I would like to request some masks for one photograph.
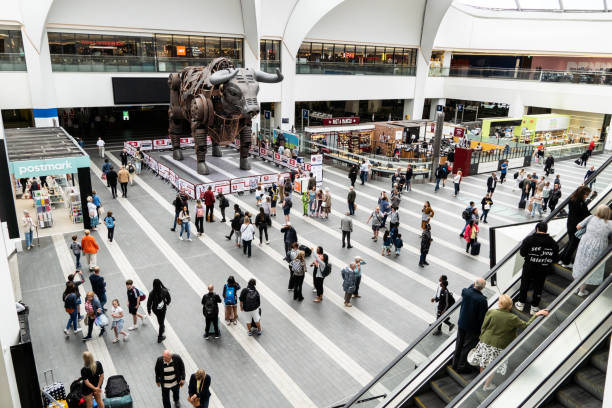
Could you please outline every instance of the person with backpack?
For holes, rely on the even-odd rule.
[[[362,296],[360,295],[359,294],[359,290],[362,274],[361,266],[366,264],[366,261],[364,260],[359,256],[358,256],[354,258],[354,262],[355,268],[354,267],[355,279],[355,288],[352,297],[355,298],[359,298]]]
[[[226,222],[225,209],[229,206],[229,202],[225,196],[224,195],[222,191],[219,191],[218,196],[217,194],[217,199],[219,203],[219,207],[222,217],[223,218],[219,221],[222,222]]]
[[[487,186],[487,193],[491,195],[491,197],[494,192],[498,181],[495,171],[489,177],[486,182]]]
[[[107,213],[106,217],[104,219],[105,225],[107,229],[107,235],[109,243],[113,243],[114,232],[116,224],[116,220],[114,216],[113,217],[113,212],[109,210]]]
[[[81,245],[77,242],[78,236],[73,234],[72,238],[72,242],[70,246],[70,248],[72,251],[75,257],[76,261],[76,268],[78,271],[81,267],[80,261],[81,253]]]
[[[164,350],[163,355],[157,359],[155,366],[155,375],[157,387],[161,387],[163,408],[171,408],[170,397],[170,392],[172,391],[175,407],[180,406],[179,397],[180,388],[185,384],[185,366],[183,360],[178,354],[174,354],[169,350]]]
[[[444,314],[455,302],[455,300],[452,294],[448,289],[448,280],[440,280],[440,288],[438,292],[435,297],[431,299],[431,302],[437,302],[437,313],[436,317],[438,318]],[[449,333],[451,332],[455,326],[454,324],[450,322],[450,318],[447,318],[442,322],[448,326]],[[441,335],[442,329],[442,324],[437,327],[432,334],[435,336]]]
[[[355,270],[356,266],[353,262],[350,265],[346,266],[342,269],[341,274],[343,281],[342,286],[344,293],[344,307],[353,307],[350,301],[355,289],[355,283],[356,279]]]
[[[68,321],[64,330],[66,336],[67,338],[69,334],[69,330],[72,325],[73,329],[73,332],[75,335],[82,330],[78,327],[78,317],[77,292],[77,288],[73,282],[67,282],[65,290],[62,296],[62,299],[64,303],[64,308],[69,317]]]
[[[196,200],[195,211],[195,224],[197,232],[197,235],[200,236],[203,234],[204,230],[203,224],[204,220],[204,208],[201,201],[200,199]]]
[[[332,267],[327,254],[323,253],[323,248],[319,246],[317,249],[317,253],[314,260],[310,266],[314,266],[313,272],[314,287],[316,292],[316,296],[313,302],[317,303],[321,302],[323,298],[324,286],[324,279],[331,274]]]
[[[254,322],[257,329],[257,334],[261,336],[262,332],[260,318],[260,295],[256,288],[256,280],[252,277],[248,283],[247,287],[242,290],[239,297],[240,303],[240,310],[246,314],[248,335],[252,337],[252,322]]]
[[[440,181],[444,178],[445,174],[445,172],[442,166],[438,166],[436,169],[435,173],[436,183],[434,191],[436,192],[439,190],[440,186]]]
[[[254,238],[255,232],[254,227],[251,223],[249,217],[245,216],[244,221],[240,229],[241,236],[243,247],[243,254],[248,255],[249,259],[251,256],[251,245]]]
[[[472,218],[472,215],[474,207],[474,202],[470,201],[469,205],[464,209],[462,213],[462,217],[465,222],[465,224],[459,236],[463,238],[464,236],[465,230],[469,223]]]
[[[132,314],[133,321],[133,325],[127,329],[130,331],[136,330],[138,326],[137,322],[139,317],[141,320],[141,324],[144,326],[146,323],[142,314],[138,313],[138,310],[140,306],[140,303],[146,299],[146,295],[144,294],[133,285],[133,280],[130,279],[126,280],[126,284],[128,303],[128,311],[131,316]]]
[[[465,230],[464,238],[466,242],[466,253],[470,253],[469,252],[470,247],[474,247],[477,242],[477,236],[479,232],[478,226],[473,219],[471,219]],[[472,253],[476,251],[475,249],[472,249]]]
[[[167,306],[171,303],[171,297],[169,291],[163,284],[160,279],[156,278],[153,281],[153,290],[149,293],[149,297],[147,303],[147,308],[148,314],[150,317],[152,310],[156,317],[159,327],[157,343],[161,343],[166,337],[164,336],[165,328],[165,318],[167,310]]]
[[[82,271],[77,269],[74,273],[72,273],[67,276],[68,280],[66,283],[66,287],[70,284],[74,285],[75,289],[76,301],[76,307],[75,309],[77,313],[77,319],[78,321],[82,320],[82,317],[80,309],[80,305],[82,304],[81,295],[79,290],[79,286],[83,284],[85,280]],[[75,281],[75,276],[79,275],[79,280]]]
[[[283,213],[285,218],[285,222],[288,223],[290,220],[290,213],[292,206],[291,193],[289,192],[285,192],[285,196],[282,207],[283,209]]]
[[[418,266],[423,268],[424,266],[430,264],[426,261],[426,257],[429,251],[431,243],[433,240],[431,237],[431,225],[427,224],[421,236],[420,253],[420,257]]]
[[[230,275],[227,280],[227,282],[224,286],[222,295],[224,300],[225,308],[225,315],[226,325],[232,323],[236,326],[238,317],[237,312],[237,304],[238,296],[237,294],[241,287],[235,280],[234,276]]]
[[[133,181],[136,173],[136,169],[133,162],[131,161],[127,167],[129,183],[131,185],[133,185]]]
[[[269,244],[268,230],[268,226],[272,225],[271,219],[269,215],[265,213],[263,206],[259,208],[259,212],[255,219],[255,226],[259,229],[259,233],[260,247],[263,243],[263,237],[265,233],[266,244]]]
[[[84,307],[87,320],[86,324],[88,325],[88,332],[86,336],[81,339],[85,342],[92,338],[93,328],[96,320],[99,316],[103,314],[102,307],[97,297],[92,290],[86,294]],[[105,332],[105,327],[101,325],[101,330],[99,334],[101,337]]]
[[[521,183],[525,178],[525,169],[521,169],[519,172],[515,173],[514,177],[515,181],[515,185],[512,190],[513,193],[518,187],[518,189],[522,189],[522,185]]]
[[[293,279],[293,299],[299,301],[303,301],[302,288],[305,275],[306,266],[305,261],[305,252],[300,250],[295,257],[290,263],[290,268],[292,273]]]
[[[210,337],[210,332],[211,324],[214,328],[215,338],[220,338],[219,323],[219,309],[218,304],[221,303],[221,299],[218,294],[214,293],[214,287],[211,283],[208,287],[208,293],[204,295],[201,302],[203,306],[203,312],[205,319],[206,324],[205,327],[204,337],[207,341]]]

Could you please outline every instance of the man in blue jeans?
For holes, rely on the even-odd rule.
[[[89,276],[89,278],[92,288],[92,290],[98,298],[100,302],[101,307],[105,313],[107,311],[104,307],[107,301],[106,292],[106,283],[104,279],[100,274],[100,267],[95,265],[93,274]]]
[[[460,234],[459,233],[460,237],[463,237],[464,235],[465,230],[471,219],[471,215],[474,208],[474,202],[470,200],[469,206],[465,208],[462,214],[462,218],[465,220],[465,224]],[[465,217],[466,213],[469,216]]]

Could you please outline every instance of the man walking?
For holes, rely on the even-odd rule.
[[[310,172],[309,175],[309,177],[307,191],[311,191],[314,189],[316,189],[316,176],[315,178],[312,172]]]
[[[99,155],[102,158],[106,157],[105,156],[105,142],[101,139],[103,138],[99,137],[96,143],[97,147],[98,147]]]
[[[262,332],[260,321],[260,314],[259,310],[260,304],[260,297],[259,293],[256,289],[256,280],[252,277],[248,283],[247,287],[242,290],[239,297],[240,305],[240,310],[246,314],[248,335],[252,337],[252,323],[254,323],[257,328],[257,334],[261,336]]]
[[[161,387],[162,395],[163,408],[171,408],[170,397],[170,391],[172,391],[175,407],[180,407],[179,394],[180,388],[185,384],[185,367],[183,361],[180,356],[176,354],[172,354],[170,350],[165,350],[162,356],[158,358],[155,367],[155,373],[156,383],[158,387]]]
[[[118,175],[113,166],[111,165],[109,171],[107,175],[107,181],[112,193],[113,199],[116,199],[117,193],[117,189]]]
[[[594,166],[590,166],[589,171],[588,169],[584,177],[584,181],[586,182],[591,176],[591,175],[595,173],[595,169]],[[594,178],[588,185],[588,187],[592,189],[594,184],[596,180]]]
[[[124,148],[120,154],[121,165],[123,166],[127,166],[128,164],[128,160],[129,156],[126,149]]]
[[[122,166],[117,174],[118,176],[118,180],[121,186],[122,194],[122,198],[127,198],[127,187],[129,180],[130,177],[129,172],[125,167],[126,166]]]
[[[456,345],[452,366],[454,370],[460,373],[470,372],[472,369],[467,364],[467,355],[469,351],[477,345],[483,321],[488,308],[487,299],[481,292],[487,284],[483,278],[479,278],[470,286],[462,290],[462,301],[458,323],[458,327]]]
[[[509,164],[508,160],[504,160],[500,166],[500,174],[501,172],[500,180],[500,184],[503,184],[507,175],[507,172]]]
[[[546,159],[544,165],[544,170],[547,178],[549,175],[553,170],[552,171],[554,164],[554,159],[551,153]]]
[[[531,305],[530,314],[536,314],[539,310],[539,304],[546,276],[548,273],[552,272],[552,264],[559,259],[559,250],[557,242],[547,233],[547,224],[544,222],[539,222],[536,226],[536,232],[526,238],[521,245],[520,254],[525,258],[522,271],[521,282],[518,300],[515,303],[515,307],[523,312],[527,298],[527,293],[532,286],[533,294]]]
[[[85,230],[84,233],[85,234],[81,240],[81,248],[87,260],[90,271],[93,271],[97,264],[96,256],[99,249],[99,247],[94,237],[90,235],[90,230]]]
[[[208,186],[207,190],[205,191],[203,196],[206,209],[205,218],[207,222],[213,222],[213,216],[215,199],[214,194],[212,191],[212,187]]]
[[[356,193],[353,186],[349,186],[349,192],[347,198],[348,207],[349,211],[349,215],[354,215],[355,211],[355,207]]]
[[[361,185],[364,185],[368,178],[369,166],[365,159],[364,159],[360,167],[360,173]]]
[[[203,312],[205,319],[206,323],[204,337],[207,341],[210,337],[210,330],[211,324],[214,328],[215,338],[219,338],[220,334],[218,322],[219,309],[218,304],[221,303],[221,299],[219,295],[214,292],[214,287],[211,283],[208,287],[208,293],[204,295],[201,302],[203,306]]]
[[[487,193],[490,193],[491,197],[496,187],[497,181],[497,177],[495,172],[493,172],[489,178],[487,180]]]
[[[94,273],[89,276],[89,279],[91,284],[92,290],[98,298],[100,302],[101,307],[105,313],[107,309],[104,307],[107,301],[106,290],[106,283],[104,279],[100,274],[100,267],[95,265],[94,269]]]
[[[474,202],[470,201],[469,205],[464,210],[462,213],[462,217],[465,221],[465,224],[460,234],[459,233],[460,237],[464,237],[464,233],[467,226],[472,218],[472,215],[474,207]]]
[[[343,218],[341,220],[341,226],[340,226],[342,233],[342,248],[345,248],[345,241],[349,242],[348,243],[348,249],[352,248],[350,240],[350,236],[353,229],[352,219],[350,217],[350,212],[347,212]]]

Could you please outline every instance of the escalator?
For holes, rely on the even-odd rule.
[[[442,336],[435,336],[434,332],[447,319],[456,326],[461,304],[459,300],[359,393],[338,406],[359,408],[380,407],[418,407],[423,408],[453,406],[479,406],[493,394],[505,389],[501,386],[491,393],[482,390],[483,379],[490,371],[488,367],[480,376],[477,372],[469,374],[458,373],[450,366],[455,345],[456,331],[444,332]],[[539,317],[529,326],[517,338],[491,366],[509,353],[514,353],[514,357],[507,359],[518,365],[526,359],[536,346],[544,343],[557,329],[573,319],[569,319],[576,311],[581,309],[586,300],[592,298],[594,294],[584,297],[577,296],[577,288],[594,269],[577,280],[572,279],[571,270],[555,264],[552,273],[547,276],[539,308],[551,309],[551,315],[545,318]],[[518,293],[523,260],[519,253],[520,245],[509,252],[485,277],[488,292],[482,292],[487,297],[489,308],[495,307],[499,295],[506,294],[516,300]],[[567,199],[544,220],[550,225],[556,223],[566,224],[562,214],[566,214],[568,203]],[[600,204],[609,204],[612,198],[611,185],[606,185],[589,205],[591,210]],[[605,162],[590,179],[600,176],[612,178],[611,158]],[[514,313],[524,320],[529,320],[531,291],[528,296],[524,311],[513,309]],[[562,233],[555,236],[560,248],[564,248],[568,234]],[[515,345],[527,338],[531,346],[515,350]],[[383,394],[377,392],[380,384],[390,392]],[[504,377],[493,374],[501,383],[506,384]],[[610,268],[606,267],[606,275],[610,274],[611,264]]]

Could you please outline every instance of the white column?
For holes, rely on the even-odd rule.
[[[279,119],[277,119],[280,124],[282,130],[289,131],[295,124],[295,107],[294,84],[296,73],[296,64],[295,55],[292,54],[283,40],[281,43],[281,59],[282,73],[284,77],[283,81],[281,83],[281,114]],[[282,123],[282,119],[288,119],[288,123]]]
[[[345,101],[345,111],[347,112],[351,112],[358,115],[359,113],[359,100],[348,100],[350,101]]]
[[[522,117],[525,113],[525,107],[521,100],[519,96],[517,95],[512,103],[511,103],[509,108],[508,117],[514,117],[518,118]]]
[[[43,40],[39,51],[30,41],[24,28],[22,29],[23,41],[32,103],[35,122],[35,127],[59,126],[56,91],[52,71],[48,39],[45,31],[43,34]]]
[[[282,107],[281,109],[282,103],[280,102],[274,102],[273,105],[273,110],[274,108],[273,114],[273,118],[272,127],[275,128],[281,125]]]
[[[425,59],[420,49],[417,53],[417,62],[416,73],[415,88],[414,99],[412,105],[411,120],[417,120],[422,119],[424,100],[424,93],[426,81],[429,73],[429,61]]]
[[[411,99],[406,99],[404,100],[403,111],[403,119],[407,119],[411,120],[413,119],[412,114],[414,101]]]
[[[445,106],[446,102],[446,98],[434,98],[436,99],[432,99],[430,109],[429,117],[432,121],[435,117],[435,114],[437,110],[437,105]]]
[[[445,51],[443,55],[442,66],[444,74],[445,72],[446,74],[446,69],[450,68],[451,64],[452,56],[452,52],[450,51]]]

